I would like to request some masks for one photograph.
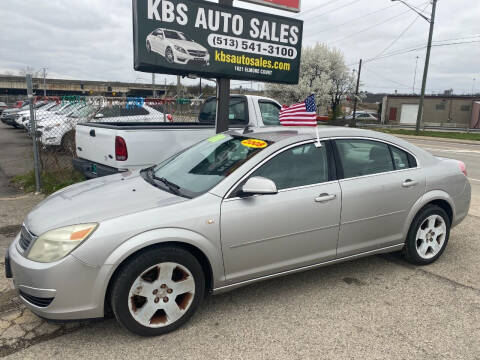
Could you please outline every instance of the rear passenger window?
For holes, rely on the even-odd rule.
[[[395,169],[398,170],[406,169],[410,167],[407,153],[395,147],[391,146],[390,148],[392,153],[392,156],[394,161]]]
[[[360,140],[353,139],[349,140],[335,140],[343,169],[344,178],[349,178],[385,172],[392,171],[394,170],[392,159],[388,145],[384,143],[368,140]]]
[[[285,151],[273,158],[253,173],[250,177],[259,176],[270,179],[275,182],[278,190],[310,185],[327,182],[329,178],[328,169],[328,163],[326,149],[326,145],[318,148],[313,144],[306,144]]]

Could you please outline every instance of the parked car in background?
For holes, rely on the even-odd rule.
[[[24,111],[18,112],[18,116],[15,120],[19,128],[23,128],[27,129],[26,127],[26,123],[30,121],[30,111],[29,109]],[[58,104],[54,102],[46,102],[41,106],[36,108],[35,110],[35,114],[36,118],[43,116],[43,114],[58,106]]]
[[[50,118],[46,118],[39,123],[37,127],[37,137],[39,138],[42,145],[47,146],[60,147],[72,154],[75,154],[75,136],[74,131],[76,124],[80,121],[86,121],[96,112],[96,108],[88,104],[79,103],[79,104],[69,107],[70,111],[64,115],[60,115]]]
[[[200,110],[197,123],[133,122],[126,120],[120,121],[122,117],[115,117],[108,120],[104,117],[98,119],[98,113],[93,122],[78,124],[76,128],[76,146],[78,158],[73,160],[75,168],[89,178],[113,174],[119,172],[147,167],[160,162],[180,151],[207,137],[215,134],[215,124],[217,104],[215,97],[206,100]],[[231,95],[229,114],[230,127],[235,128],[261,127],[266,126],[279,125],[279,111],[281,107],[279,103],[269,98],[246,95]],[[124,119],[130,119],[128,111],[124,109],[125,113]]]
[[[4,102],[0,102],[0,116],[4,110],[8,108],[7,104]]]
[[[27,101],[25,101],[23,106],[18,108],[11,108],[4,110],[0,118],[2,122],[8,125],[12,126],[16,128],[20,128],[20,126],[17,122],[16,120],[20,118],[22,114],[29,111],[29,106]],[[35,103],[34,108],[39,108],[43,106],[46,102],[41,101],[43,102],[39,102]]]
[[[378,121],[379,119],[374,113],[366,112],[361,111],[356,113],[356,120],[362,121]],[[353,119],[353,114],[352,114],[345,117],[346,120],[350,120]]]
[[[147,35],[146,42],[146,47],[148,51],[157,53],[165,58],[167,62],[178,64],[195,64],[207,66],[210,64],[210,56],[208,50],[203,46],[197,43],[182,32],[169,29],[159,28]]]
[[[232,131],[215,135],[177,154],[156,166],[88,181],[68,187],[47,198],[25,218],[21,231],[7,250],[6,275],[13,278],[21,299],[29,309],[43,318],[65,320],[103,317],[109,307],[126,329],[143,336],[161,335],[179,328],[193,316],[206,294],[216,294],[264,280],[376,254],[401,251],[406,260],[416,265],[428,265],[439,259],[447,246],[451,228],[458,225],[468,214],[471,191],[464,164],[455,160],[441,159],[405,141],[389,135],[365,130],[325,126],[320,130],[321,146],[317,146],[315,130],[308,128],[279,128]],[[286,313],[284,321],[293,321],[294,317]]]

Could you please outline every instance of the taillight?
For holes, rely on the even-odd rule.
[[[167,120],[171,122],[173,121],[173,118],[171,114],[167,114]]]
[[[465,176],[467,176],[467,172],[466,165],[464,162],[460,161],[458,161],[458,164],[460,169]]]
[[[125,161],[128,159],[128,155],[127,146],[125,141],[124,138],[120,137],[121,136],[116,136],[115,141],[115,150],[116,160],[119,161]]]

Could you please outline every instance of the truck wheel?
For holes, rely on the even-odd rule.
[[[187,251],[177,247],[162,247],[140,253],[126,263],[119,272],[112,287],[111,304],[113,311],[120,324],[128,330],[140,336],[158,336],[176,330],[186,322],[195,312],[204,296],[205,286],[205,280],[201,265],[193,255]]]
[[[73,156],[76,154],[75,131],[70,131],[64,135],[61,141],[61,149],[66,153]]]
[[[427,205],[418,213],[413,221],[409,231],[403,253],[406,260],[415,265],[427,265],[433,263],[441,256],[447,245],[450,233],[450,219],[443,209],[435,205]]]
[[[166,60],[170,63],[174,63],[175,61],[173,52],[171,48],[169,46],[166,50],[166,55],[165,53]]]

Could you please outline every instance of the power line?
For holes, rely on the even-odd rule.
[[[349,24],[354,21],[361,19],[363,19],[370,16],[381,12],[394,7],[397,4],[394,4],[369,13],[363,15],[349,20],[343,23],[336,25],[332,27],[322,29],[318,31],[315,31],[315,34],[312,34],[306,37],[304,35],[304,38],[306,38],[317,35],[317,34],[330,31],[339,27]]]
[[[335,40],[334,41],[330,43],[330,45],[336,43],[341,42],[352,37],[370,30],[376,27],[384,24],[391,21],[392,20],[400,17],[411,11],[409,10],[408,10],[396,15],[388,18],[380,22],[368,27],[350,34],[342,38]]]
[[[365,62],[370,62],[395,56],[402,55],[408,53],[417,51],[425,49],[427,46],[425,45],[423,46],[414,48],[399,50],[395,51],[391,53],[388,53],[382,56],[365,60]],[[441,44],[432,44],[432,47],[437,47],[448,46],[466,44],[476,43],[480,43],[480,40],[473,40],[475,41],[470,41],[456,42]]]
[[[313,7],[313,8],[305,10],[308,11],[310,13],[312,11],[322,8],[322,9],[327,6],[336,2],[340,1],[342,0],[330,0],[332,1],[327,1],[327,2],[318,6]],[[292,17],[300,17],[304,14],[303,13],[301,14],[297,14]]]
[[[307,18],[302,20],[307,21],[316,18],[321,17],[328,14],[344,8],[360,1],[362,0],[354,0],[350,2],[341,6],[339,6],[330,10],[324,12]]]
[[[394,45],[397,41],[401,39],[404,34],[414,25],[419,18],[421,16],[417,15],[411,23],[394,39],[390,44],[374,57],[374,58],[378,57],[383,54]],[[424,8],[423,10],[425,10],[428,5],[428,3]]]

